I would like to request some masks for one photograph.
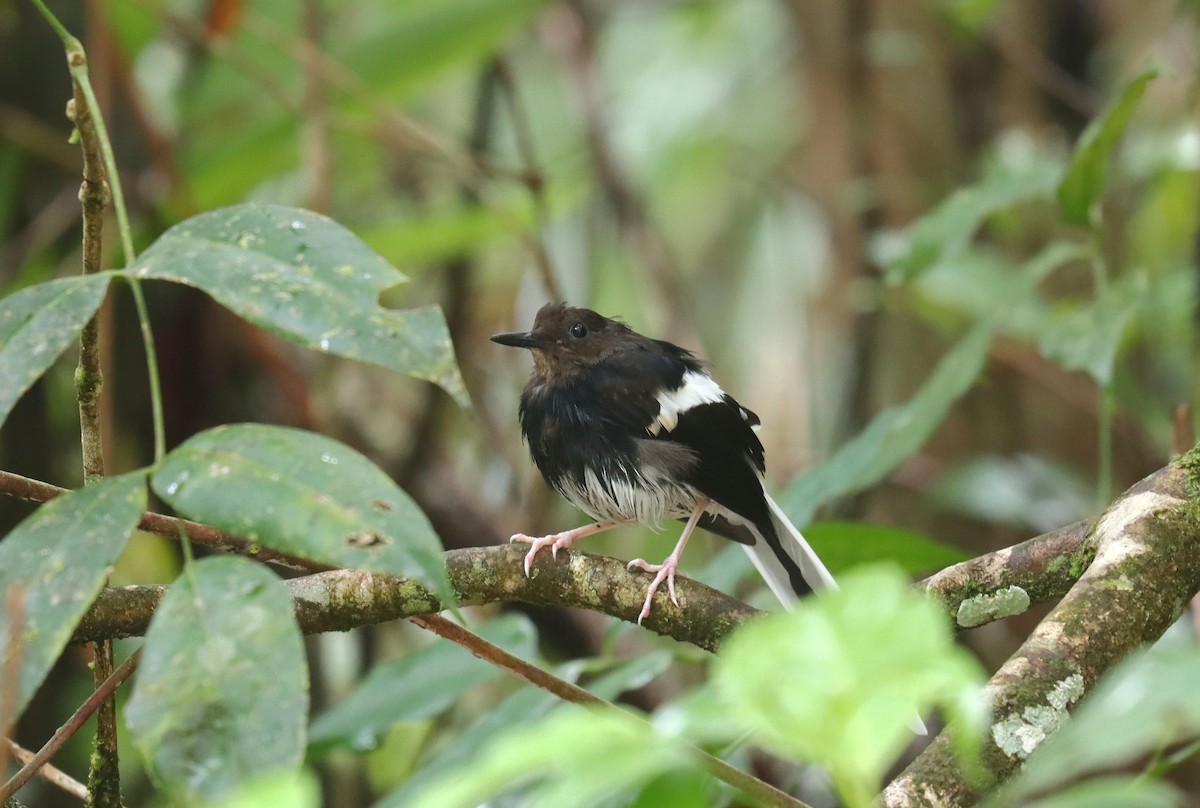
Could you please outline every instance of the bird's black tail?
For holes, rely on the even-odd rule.
[[[793,608],[800,596],[814,590],[837,587],[835,580],[800,532],[790,521],[775,502],[764,493],[775,535],[766,540],[744,545],[755,567],[778,599],[788,609]]]

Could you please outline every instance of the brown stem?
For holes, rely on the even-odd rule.
[[[37,773],[48,782],[58,787],[72,796],[82,801],[88,800],[90,796],[86,786],[56,767],[48,763],[42,763]],[[4,738],[4,748],[24,764],[30,763],[35,758],[35,753],[25,749],[9,738]]]
[[[29,781],[40,768],[48,762],[100,707],[104,703],[114,694],[116,689],[136,668],[140,653],[140,648],[103,680],[93,693],[37,753],[8,781],[0,789],[0,802],[6,800]]]

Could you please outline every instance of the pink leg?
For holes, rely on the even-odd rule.
[[[710,503],[707,498],[701,498],[696,504],[672,553],[660,564],[649,564],[643,559],[636,559],[628,563],[627,569],[637,568],[657,574],[648,589],[643,608],[638,618],[638,625],[649,614],[653,597],[661,583],[666,579],[671,600],[677,607],[679,603],[677,598],[674,579],[683,550],[703,513]]]
[[[524,534],[515,534],[510,537],[509,542],[529,543],[531,547],[524,559],[524,569],[526,576],[530,577],[532,564],[537,554],[543,547],[550,546],[552,550],[552,555],[555,559],[559,549],[570,547],[575,540],[601,532],[620,525],[627,524],[629,520],[604,520],[559,533],[540,537],[531,537]]]

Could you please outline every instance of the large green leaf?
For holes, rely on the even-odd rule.
[[[1114,102],[1099,116],[1091,121],[1080,137],[1058,190],[1058,198],[1065,218],[1072,224],[1088,226],[1091,208],[1103,193],[1107,180],[1110,154],[1131,120],[1132,116],[1150,81],[1158,75],[1158,68],[1150,68],[1139,74],[1124,87]]]
[[[723,645],[714,664],[713,683],[724,700],[729,721],[754,731],[756,740],[786,757],[821,763],[828,768],[845,803],[868,805],[883,775],[910,740],[914,707],[927,708],[937,704],[968,721],[981,716],[975,705],[983,675],[979,665],[967,651],[955,645],[952,629],[935,603],[911,590],[908,578],[897,569],[882,566],[858,570],[841,578],[841,591],[829,591],[803,601],[794,612],[772,614],[743,625]]]
[[[283,552],[327,564],[392,573],[422,582],[447,606],[454,600],[441,553],[441,544],[424,514],[386,474],[361,454],[332,439],[300,430],[256,424],[241,424],[214,428],[191,438],[168,455],[150,481],[157,494],[184,515]]]
[[[125,270],[140,276],[175,281],[199,288],[249,321],[307,347],[379,365],[437,383],[465,404],[466,396],[442,313],[435,306],[398,312],[379,306],[380,292],[405,280],[404,276],[344,227],[324,216],[300,209],[250,202],[201,214],[171,227]]]
[[[273,770],[297,769],[303,758],[308,701],[308,678],[302,636],[296,623],[291,599],[281,580],[267,569],[239,557],[210,557],[194,564],[168,589],[148,629],[135,687],[124,712],[129,728],[158,786],[181,802],[218,799]]]
[[[457,645],[444,641],[436,642],[396,660],[375,666],[367,677],[353,692],[314,721],[310,734],[310,743],[317,753],[333,745],[350,745],[362,749],[374,747],[382,733],[396,722],[434,717],[450,707],[468,688],[494,677],[504,675],[501,670],[484,662]],[[536,652],[537,638],[536,631],[526,617],[509,615],[487,623],[477,632],[481,637],[525,659],[532,659]]]
[[[120,555],[146,507],[145,472],[136,472],[102,480],[79,490],[67,492],[41,506],[0,542],[0,655],[0,670],[7,670],[14,659],[18,667],[13,700],[7,704],[9,719],[18,717],[66,645],[73,630],[101,588],[112,564]],[[13,607],[20,615],[21,634],[17,641],[10,635],[16,615]]]
[[[80,331],[102,302],[111,276],[106,273],[53,280],[29,287],[0,300],[0,425],[4,422],[16,402],[79,335]]]

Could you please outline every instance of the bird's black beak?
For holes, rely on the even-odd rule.
[[[531,332],[512,332],[508,333],[502,333],[493,335],[490,339],[498,344],[515,347],[532,349],[533,348],[541,347],[542,341],[534,337]]]

